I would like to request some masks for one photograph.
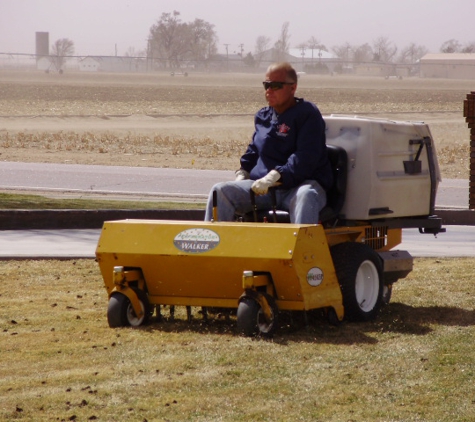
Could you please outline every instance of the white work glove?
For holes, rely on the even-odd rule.
[[[277,182],[281,177],[280,173],[275,170],[271,170],[267,175],[262,178],[255,181],[254,182],[251,187],[255,194],[259,195],[263,195],[267,194],[269,188],[278,184]]]
[[[236,175],[235,181],[246,180],[250,178],[250,174],[246,171],[244,169],[240,169],[235,172],[235,177]]]

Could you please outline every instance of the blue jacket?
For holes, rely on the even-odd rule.
[[[274,168],[281,174],[281,188],[288,189],[298,186],[306,179],[315,180],[326,190],[331,186],[333,177],[326,150],[325,123],[319,110],[314,104],[296,97],[297,103],[279,116],[272,107],[264,107],[256,113],[254,121],[255,125],[255,130],[252,141],[241,159],[241,168],[249,172],[251,180],[256,180],[263,177]]]

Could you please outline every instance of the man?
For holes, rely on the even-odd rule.
[[[255,130],[252,141],[240,161],[241,167],[236,173],[236,181],[219,183],[213,187],[208,200],[205,220],[210,221],[213,216],[212,191],[217,192],[218,221],[233,221],[236,215],[243,215],[253,210],[250,199],[250,188],[256,195],[256,205],[258,209],[272,209],[272,202],[270,195],[266,195],[270,187],[277,186],[276,192],[277,208],[288,211],[292,223],[307,224],[315,224],[319,222],[319,213],[326,203],[326,191],[332,184],[332,173],[326,150],[325,123],[317,107],[304,99],[295,97],[297,86],[297,74],[289,63],[276,63],[268,67],[264,83],[265,95],[268,105],[255,114]]]

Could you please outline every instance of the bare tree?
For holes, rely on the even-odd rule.
[[[200,64],[205,63],[212,55],[216,54],[217,48],[217,37],[213,25],[201,19],[196,19],[190,23],[183,23],[179,17],[181,12],[175,11],[172,13],[162,13],[161,17],[156,24],[151,27],[148,42],[148,57],[156,61],[157,59],[162,67],[179,67],[183,62],[190,61]]]
[[[274,61],[281,61],[285,60],[285,57],[289,50],[290,45],[289,42],[290,37],[289,30],[289,22],[285,22],[282,26],[281,31],[279,38],[274,45],[276,55],[275,53]]]
[[[64,72],[62,68],[64,64],[68,57],[74,55],[74,42],[67,38],[63,38],[55,41],[52,46],[51,55],[51,62],[55,67],[60,73]]]
[[[173,11],[173,13],[163,13],[157,23],[151,27],[149,38],[149,56],[153,59],[161,59],[161,64],[167,67],[174,67],[179,65],[179,58],[186,52],[188,48],[185,44],[183,38],[183,33],[186,32],[184,26],[179,17],[181,12]]]
[[[256,61],[256,65],[259,66],[263,58],[264,52],[267,50],[270,43],[270,38],[262,35],[257,37],[254,52],[255,59]]]
[[[337,57],[342,60],[347,62],[350,61],[351,55],[353,51],[353,47],[347,42],[347,43],[338,46],[334,46],[333,45],[332,50]]]
[[[454,39],[451,39],[446,41],[441,45],[440,50],[443,53],[456,53],[460,51],[461,47],[461,46],[460,42]]]
[[[190,51],[192,59],[198,61],[204,61],[208,59],[217,52],[217,44],[218,38],[214,30],[214,25],[211,24],[201,19],[195,19],[193,23],[188,24],[190,40]]]
[[[379,61],[385,63],[391,63],[393,60],[398,50],[396,46],[391,43],[386,37],[380,37],[373,41],[373,49],[374,57],[375,61]]]
[[[354,48],[353,49],[353,61],[356,63],[366,63],[371,62],[374,56],[373,51],[371,47],[368,43],[366,43]]]
[[[461,50],[462,53],[475,53],[475,41],[473,41],[464,45],[464,46]]]
[[[271,40],[269,39],[271,38],[262,35],[257,37],[254,51],[255,55],[257,55],[261,54],[268,49],[269,44]]]
[[[398,63],[406,63],[413,64],[417,62],[421,58],[428,53],[429,50],[424,46],[417,45],[414,43],[412,43],[407,46],[401,50],[398,59]]]

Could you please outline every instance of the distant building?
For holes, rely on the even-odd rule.
[[[279,61],[286,61],[292,64],[296,71],[310,73],[331,73],[335,71],[335,67],[339,65],[341,68],[341,61],[332,54],[326,51],[316,49],[312,50],[307,48],[303,49],[296,48],[292,49],[282,55],[274,47],[265,51],[259,55],[255,55],[256,64],[259,69],[265,69],[272,63]]]
[[[289,60],[297,71],[311,73],[332,73],[336,71],[341,71],[342,67],[342,61],[333,54],[324,50],[319,49],[301,48],[289,49],[290,60]]]
[[[243,59],[240,54],[216,54],[211,57],[208,63],[205,64],[207,68],[219,71],[241,71],[244,67]]]
[[[319,49],[301,48],[293,48],[289,49],[288,53],[294,60],[299,59],[303,62],[312,63],[324,60],[333,60],[337,57],[335,55],[327,51]]]
[[[100,70],[100,65],[99,58],[91,57],[89,56],[79,60],[78,64],[80,72],[81,71],[92,72],[96,72]]]
[[[475,79],[475,54],[465,53],[442,53],[438,54],[427,54],[420,59],[420,76],[426,78],[439,78],[462,79]]]
[[[412,66],[408,65],[397,64],[376,62],[368,62],[370,63],[356,64],[354,66],[354,74],[361,76],[366,76],[383,77],[387,78],[392,77],[402,78],[410,75],[410,71]]]
[[[121,56],[87,56],[79,61],[79,71],[95,72],[99,71],[104,72],[142,72],[146,71],[146,64],[145,59]]]
[[[272,63],[278,61],[279,57],[279,52],[275,48],[271,48],[259,54],[254,55],[257,70],[258,69],[264,70]],[[289,54],[284,53],[283,58],[281,56],[279,61],[283,61],[292,62],[295,58]]]

